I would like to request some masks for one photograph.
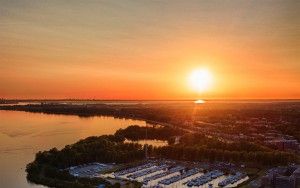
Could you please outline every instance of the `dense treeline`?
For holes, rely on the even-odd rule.
[[[130,162],[143,159],[144,155],[143,148],[141,145],[130,143],[123,143],[124,138],[121,138],[117,136],[109,135],[108,136],[104,135],[99,137],[90,137],[80,141],[72,145],[67,145],[66,147],[59,151],[55,148],[48,151],[38,152],[36,155],[35,161],[27,165],[26,170],[28,174],[27,179],[33,182],[53,187],[65,188],[71,187],[73,188],[94,187],[102,183],[106,184],[109,188],[110,184],[102,179],[98,178],[91,179],[83,178],[78,179],[69,175],[67,171],[62,171],[59,169],[64,169],[71,166],[98,161],[96,162],[110,163],[114,162],[121,163]]]
[[[298,156],[290,153],[277,151],[258,144],[246,141],[235,142],[233,143],[228,143],[221,141],[216,138],[212,137],[207,137],[206,135],[199,133],[188,133],[181,137],[179,144],[165,147],[154,148],[154,153],[156,153],[167,158],[170,158],[180,160],[190,160],[194,161],[201,160],[217,161],[236,162],[254,162],[260,165],[276,165],[285,164],[299,160]]]
[[[214,138],[208,137],[203,134],[197,133],[187,133],[183,134],[180,130],[169,128],[150,128],[135,126],[129,126],[128,128],[119,130],[113,135],[105,135],[97,137],[89,137],[72,145],[68,145],[60,151],[55,148],[48,151],[40,152],[36,154],[36,161],[40,164],[47,164],[59,168],[63,168],[84,163],[95,162],[94,161],[108,163],[112,162],[121,163],[130,162],[134,160],[141,160],[144,156],[144,150],[143,146],[136,143],[124,143],[125,138],[135,140],[144,139],[144,135],[145,129],[148,129],[149,138],[156,139],[166,140],[170,137],[168,134],[175,136],[176,135],[181,135],[179,144],[166,146],[159,148],[150,147],[149,154],[155,157],[163,157],[181,159],[188,159],[192,158],[196,160],[208,159],[212,161],[216,160],[233,161],[239,161],[250,162],[254,160],[259,160],[256,162],[263,164],[281,164],[297,160],[297,156],[293,154],[274,150],[255,143],[244,141],[232,143],[227,143]],[[173,150],[175,149],[174,156],[170,156]],[[166,150],[170,150],[170,152],[165,152]]]
[[[89,137],[76,143],[72,145],[68,145],[59,152],[55,147],[49,151],[39,152],[36,155],[36,161],[40,164],[48,164],[55,167],[60,168],[66,168],[70,166],[97,161],[97,162],[110,163],[114,162],[119,163],[131,162],[133,160],[138,160],[144,158],[144,151],[142,145],[134,143],[122,143],[123,138],[121,138],[112,135],[108,136],[104,135],[105,136],[93,137]]]
[[[132,125],[134,126],[130,126],[124,129],[121,129],[116,132],[115,135],[116,136],[120,138],[124,137],[124,138],[135,141],[137,140],[146,139],[152,139],[169,141],[172,137],[177,136],[181,136],[185,134],[186,132],[180,129],[168,127],[141,127],[137,125]]]
[[[251,162],[255,161],[259,164],[267,165],[284,164],[289,162],[298,160],[296,155],[283,152],[276,151],[262,145],[246,141],[243,141],[231,143],[224,142],[212,137],[208,137],[204,134],[198,133],[187,133],[175,128],[165,127],[154,128],[134,126],[129,126],[128,128],[118,130],[114,135],[120,138],[124,137],[128,139],[135,140],[144,139],[146,130],[147,128],[148,139],[154,139],[167,140],[173,136],[180,136],[180,142],[176,145],[157,148],[150,147],[149,150],[150,154],[155,157],[163,157],[181,160],[201,160],[241,162]]]
[[[196,146],[209,148],[218,150],[237,151],[251,152],[251,151],[255,152],[256,151],[271,151],[271,149],[266,147],[259,144],[254,143],[242,140],[242,141],[231,143],[229,143],[221,141],[214,137],[208,137],[204,134],[200,133],[189,133],[181,137],[180,141],[180,145],[185,146],[192,146],[196,147]]]
[[[232,143],[228,143],[221,141],[216,138],[207,137],[203,134],[197,133],[185,133],[181,138],[179,144],[166,146],[162,147],[150,147],[149,150],[150,155],[157,157],[161,157],[179,160],[183,160],[198,161],[206,160],[211,162],[215,161],[236,162],[256,163],[258,165],[281,165],[286,164],[291,162],[295,162],[299,161],[299,156],[291,153],[276,151],[258,144],[245,141],[238,142]]]
[[[289,153],[280,152],[274,151],[257,151],[253,152],[237,151],[222,150],[210,148],[203,147],[183,146],[170,146],[166,147],[156,148],[154,152],[159,154],[167,158],[179,160],[189,160],[193,161],[204,160],[208,160],[211,162],[216,161],[239,162],[244,162],[255,163],[258,165],[275,165],[286,164],[290,162],[293,162],[297,160],[297,156]]]

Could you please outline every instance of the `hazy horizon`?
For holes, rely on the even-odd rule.
[[[300,98],[255,98],[249,99],[251,98],[245,99],[222,99],[218,98],[214,99],[197,98],[189,99],[102,99],[94,98],[96,99],[88,98],[0,98],[0,100],[15,101],[194,101],[201,100],[209,102],[210,101],[299,101],[300,99]]]

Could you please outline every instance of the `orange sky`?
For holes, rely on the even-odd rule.
[[[222,99],[281,98],[300,98],[300,28],[299,1],[294,1],[231,1],[198,0],[146,1],[111,0],[103,1],[67,1],[61,0],[31,1],[20,1],[0,0],[0,97],[7,98],[87,98],[110,99],[172,99],[213,98]],[[197,93],[188,88],[187,77],[192,70],[203,67],[209,69],[214,77],[213,86],[207,92]]]

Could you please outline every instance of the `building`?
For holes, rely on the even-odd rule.
[[[297,140],[293,139],[294,140],[280,139],[276,139],[272,140],[268,140],[264,142],[271,147],[272,147],[276,149],[283,150],[298,150],[299,148],[299,144]]]
[[[300,166],[291,166],[287,167],[280,167],[269,170],[269,171],[266,176],[262,177],[261,182],[261,183],[263,187],[280,188],[300,188]]]

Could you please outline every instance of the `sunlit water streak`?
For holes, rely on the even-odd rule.
[[[38,113],[32,113],[12,111],[0,111],[0,182],[0,188],[21,188],[44,187],[41,186],[29,184],[26,180],[25,168],[28,163],[34,160],[34,155],[39,151],[47,150],[53,147],[62,148],[66,145],[74,143],[81,139],[91,136],[99,136],[105,134],[113,134],[117,130],[121,128],[125,128],[130,125],[139,125],[143,126],[147,125],[144,121],[140,121],[127,119],[119,119],[111,117],[99,117],[81,118],[77,116],[65,115],[50,115]]]

